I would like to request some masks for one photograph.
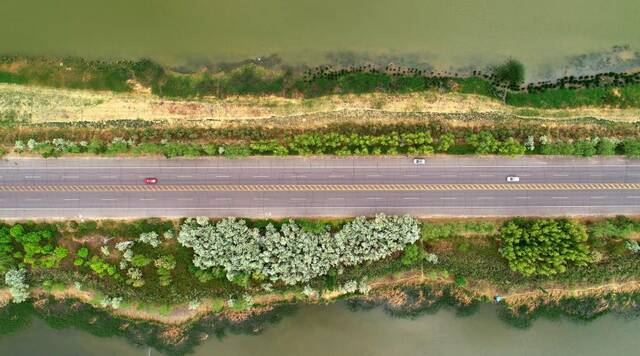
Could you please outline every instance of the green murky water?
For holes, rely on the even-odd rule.
[[[640,48],[640,0],[539,0],[535,1],[493,0],[287,0],[192,0],[186,1],[164,0],[71,0],[61,1],[39,0],[3,0],[0,27],[0,52],[16,52],[34,54],[70,54],[93,57],[148,56],[173,64],[195,63],[252,58],[277,53],[289,62],[324,63],[331,60],[326,54],[352,50],[359,56],[386,56],[392,60],[402,58],[411,63],[430,63],[437,67],[472,65],[511,56],[521,59],[535,72],[544,73],[552,63],[565,63],[568,56],[605,51],[616,45],[628,44],[633,48]],[[632,52],[620,56],[633,56]]]
[[[442,310],[432,315],[423,315],[413,320],[390,317],[379,308],[364,312],[351,312],[342,303],[326,306],[307,306],[275,325],[266,326],[260,335],[229,335],[221,339],[211,337],[195,349],[195,355],[256,355],[271,356],[294,355],[316,356],[387,355],[436,355],[440,356],[517,355],[563,356],[572,355],[590,356],[603,355],[636,355],[640,338],[640,320],[627,320],[612,316],[606,316],[591,322],[575,322],[563,319],[555,320],[539,319],[528,329],[523,330],[512,327],[499,319],[494,308],[486,305],[470,316],[459,317],[451,310]],[[35,320],[28,327],[14,333],[0,337],[0,355],[121,355],[160,355],[155,350],[130,345],[122,338],[100,338],[79,330],[71,329],[54,330],[41,321]]]

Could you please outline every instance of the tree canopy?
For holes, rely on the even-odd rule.
[[[593,260],[587,242],[587,234],[584,227],[565,219],[555,220],[529,220],[518,218],[505,223],[500,230],[499,237],[501,245],[499,252],[508,262],[510,268],[527,276],[535,275],[550,276],[565,272],[570,265],[585,266]]]

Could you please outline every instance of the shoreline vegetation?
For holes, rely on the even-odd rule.
[[[640,72],[620,73],[609,72],[592,75],[562,77],[555,81],[524,84],[524,66],[518,61],[511,59],[483,70],[477,69],[464,72],[436,72],[423,69],[390,65],[379,67],[371,65],[339,67],[325,66],[310,68],[303,66],[294,67],[282,65],[276,56],[258,60],[202,67],[198,72],[181,73],[147,59],[135,61],[123,60],[102,61],[71,57],[60,58],[48,57],[4,56],[0,58],[0,83],[28,84],[60,88],[103,90],[119,92],[145,91],[162,97],[191,98],[210,96],[223,97],[248,95],[310,98],[335,94],[382,92],[389,93],[402,93],[417,92],[433,89],[443,92],[467,93],[500,98],[508,105],[541,108],[566,108],[588,106],[629,108],[640,107]]]
[[[33,314],[58,327],[82,327],[98,335],[122,335],[134,343],[150,345],[171,353],[186,352],[212,335],[222,336],[226,331],[255,333],[295,311],[295,305],[345,300],[354,311],[380,306],[393,315],[411,317],[451,306],[461,315],[471,314],[480,303],[497,303],[499,317],[518,327],[527,327],[537,317],[565,315],[576,320],[591,320],[609,312],[630,317],[640,315],[640,273],[639,256],[640,220],[624,217],[600,219],[418,220],[407,217],[379,217],[338,220],[262,220],[226,219],[214,221],[205,218],[174,220],[20,222],[0,225],[0,267],[6,287],[0,292],[4,324],[0,333],[12,332],[24,326]]]

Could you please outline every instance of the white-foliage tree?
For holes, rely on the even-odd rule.
[[[12,301],[15,303],[20,303],[25,301],[29,296],[29,287],[26,281],[26,269],[11,269],[5,273],[5,284],[9,287],[9,291],[12,297]]]
[[[339,257],[336,246],[329,233],[316,234],[304,231],[292,221],[283,225],[278,232],[271,224],[267,226],[265,235],[262,241],[262,250],[260,257],[263,264],[263,269],[261,273],[267,276],[273,281],[281,280],[290,285],[308,281],[318,276],[327,274],[329,269],[337,264]]]
[[[149,244],[150,245],[154,248],[158,247],[161,243],[161,242],[157,233],[153,231],[145,233],[141,233],[138,240],[143,243]]]
[[[178,242],[186,247],[192,248],[194,252],[193,264],[197,267],[203,269],[222,267],[230,280],[239,275],[247,276],[256,274],[265,276],[272,281],[282,281],[289,285],[306,282],[314,278],[327,274],[331,268],[356,265],[361,263],[383,259],[411,244],[418,240],[420,231],[417,221],[407,216],[399,217],[388,217],[381,214],[370,220],[363,217],[357,218],[344,226],[341,231],[332,236],[327,232],[316,233],[305,231],[292,221],[283,224],[279,230],[271,225],[267,226],[265,235],[261,236],[259,230],[247,227],[245,221],[232,218],[225,219],[215,224],[204,218],[187,219],[182,226],[178,235]]]
[[[405,246],[413,243],[419,239],[420,233],[420,229],[416,220],[408,216],[396,217],[388,217],[383,214],[379,214],[373,220],[368,220],[363,217],[359,217],[344,226],[342,230],[337,233],[334,238],[336,241],[340,256],[340,263],[346,266],[351,266],[370,261],[376,261],[384,258],[398,251],[402,251]]]
[[[250,229],[244,220],[237,220],[233,218],[227,218],[213,225],[209,220],[197,219],[186,219],[178,236],[178,240],[183,246],[193,248],[194,252],[193,262],[196,267],[206,269],[219,266],[224,268],[227,274],[227,279],[232,280],[237,274],[247,274],[257,271],[261,271],[263,265],[260,259],[260,248],[259,244],[260,236],[258,229]]]

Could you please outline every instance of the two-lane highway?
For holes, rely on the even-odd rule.
[[[392,214],[406,213],[423,216],[586,215],[615,214],[640,214],[640,161],[618,158],[573,159],[530,157],[519,158],[437,157],[427,158],[427,165],[413,165],[412,158],[374,158],[257,158],[237,160],[215,159],[176,160],[148,159],[39,159],[7,160],[0,162],[0,218],[44,217],[118,217],[207,215],[212,216],[344,216],[384,212]],[[152,186],[142,183],[145,177],[158,177],[158,184]],[[510,175],[520,176],[520,183],[506,183],[505,178]]]

